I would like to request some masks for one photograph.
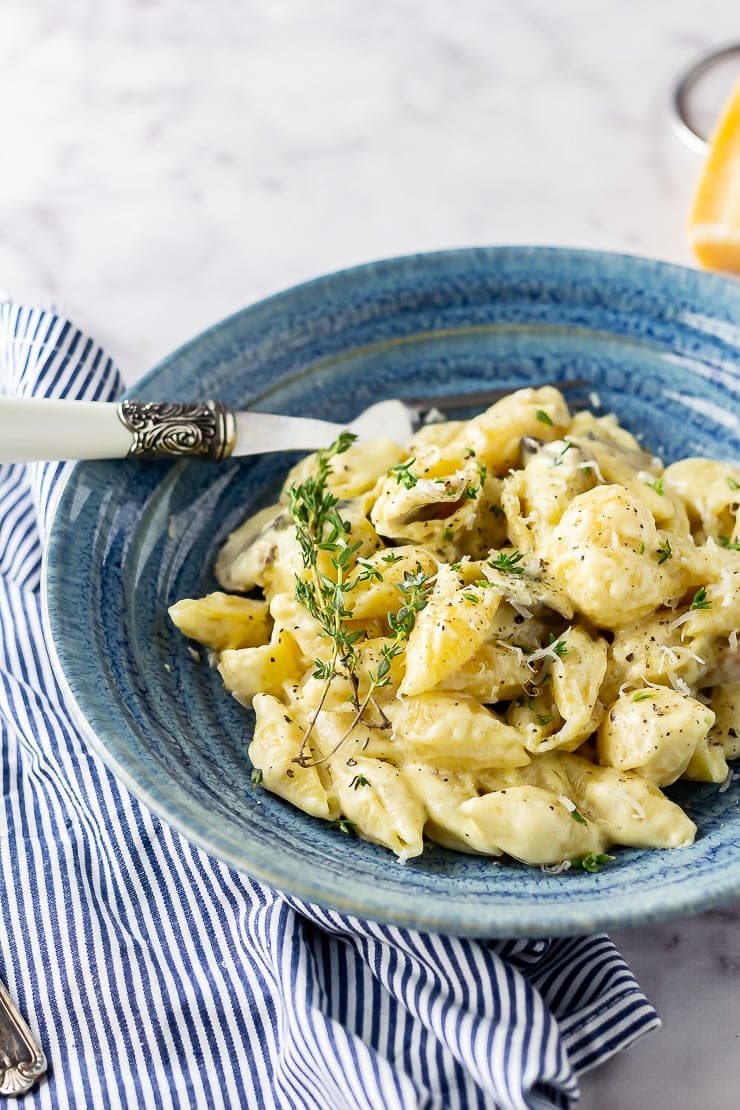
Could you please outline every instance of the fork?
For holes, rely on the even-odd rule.
[[[0,397],[0,462],[128,458],[174,458],[196,456],[217,461],[232,456],[257,455],[276,451],[312,450],[327,446],[344,429],[364,440],[381,437],[404,443],[420,425],[462,410],[485,407],[510,394],[513,390],[501,388],[453,395],[385,400],[370,406],[349,424],[251,411],[236,411],[217,400],[191,404],[124,401],[119,404],[48,399]],[[573,391],[590,383],[582,379],[556,383],[560,391]]]
[[[1,980],[0,983],[0,1096],[14,1095],[18,1096],[24,1093],[45,1073],[47,1065],[46,1059],[27,1024],[23,1019]]]

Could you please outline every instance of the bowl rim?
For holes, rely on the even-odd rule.
[[[323,273],[307,280],[295,283],[237,309],[199,331],[162,357],[123,394],[121,399],[133,398],[135,391],[148,387],[170,364],[184,357],[197,345],[211,337],[240,318],[280,306],[296,297],[333,284],[338,279],[353,281],[389,270],[416,264],[423,266],[442,264],[457,258],[462,259],[491,255],[502,259],[531,256],[570,259],[578,265],[586,265],[595,261],[606,266],[625,266],[645,273],[675,278],[679,276],[699,286],[715,286],[726,294],[732,292],[737,300],[737,342],[740,356],[740,277],[708,271],[656,258],[631,253],[588,248],[526,244],[501,244],[423,251],[373,259],[354,265]]]
[[[618,899],[608,901],[595,916],[593,907],[570,904],[565,922],[559,905],[530,900],[500,902],[483,892],[473,901],[443,900],[439,911],[426,907],[422,917],[413,901],[407,910],[390,905],[370,885],[360,906],[355,895],[344,900],[336,891],[317,894],[316,883],[301,880],[300,867],[286,872],[273,859],[266,865],[254,857],[246,861],[211,833],[193,828],[187,818],[156,783],[142,784],[131,771],[114,756],[89,721],[81,703],[86,699],[64,668],[64,640],[54,636],[54,597],[49,574],[60,519],[76,475],[83,463],[75,463],[56,490],[42,562],[41,584],[43,625],[52,666],[79,731],[120,783],[153,813],[190,842],[228,866],[289,895],[343,912],[389,924],[469,936],[571,935],[596,929],[631,927],[693,914],[724,904],[740,893],[740,857],[735,869],[722,871],[710,892],[700,883],[692,893],[674,884],[660,885],[654,890],[641,890],[637,905],[631,910]],[[709,293],[713,285],[737,305],[737,347],[740,356],[740,281],[660,260],[627,253],[533,245],[505,245],[420,252],[375,260],[313,277],[239,309],[197,333],[162,358],[122,396],[135,396],[193,351],[235,321],[259,313],[280,310],[283,304],[342,280],[362,281],[401,267],[437,265],[473,257],[519,258],[551,256],[572,261],[577,266],[626,267],[647,280],[652,276],[681,281]]]

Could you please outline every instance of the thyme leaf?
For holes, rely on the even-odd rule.
[[[411,472],[410,468],[416,460],[414,456],[405,463],[392,466],[387,472],[388,475],[394,477],[397,483],[403,486],[407,489],[411,489],[417,484],[418,480],[417,476]]]
[[[516,549],[511,552],[499,552],[495,558],[489,559],[488,564],[491,568],[505,572],[518,575],[524,573],[524,567],[520,565],[524,557],[522,553]]]
[[[591,852],[584,856],[571,859],[570,862],[572,868],[578,868],[594,874],[613,861],[614,857],[608,854]]]
[[[344,817],[341,817],[329,823],[329,827],[333,830],[349,835],[350,834],[354,834],[355,826],[354,822]]]
[[[568,648],[566,642],[563,640],[559,640],[555,643],[555,635],[550,632],[548,639],[548,645],[557,656],[562,659],[567,655]]]
[[[705,610],[711,608],[711,601],[706,596],[706,588],[702,586],[696,592],[692,600],[690,608],[693,610]]]
[[[333,679],[340,671],[348,677],[355,691],[357,687],[356,671],[358,660],[355,644],[364,635],[348,628],[347,621],[351,616],[346,597],[358,585],[359,575],[352,578],[348,574],[352,559],[361,546],[361,542],[347,543],[352,526],[343,519],[337,509],[338,501],[328,487],[332,459],[347,450],[357,437],[344,431],[329,448],[317,452],[315,471],[301,484],[294,483],[288,492],[288,506],[302,555],[304,574],[296,574],[295,598],[319,624],[324,635],[332,641],[331,661],[315,660],[313,675],[326,683],[319,705],[303,736],[298,762],[302,762],[308,741]],[[319,566],[319,552],[327,553],[333,574],[327,574]]]
[[[670,542],[667,538],[658,545],[658,562],[660,566],[673,557],[673,551]]]

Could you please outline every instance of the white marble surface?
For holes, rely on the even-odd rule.
[[[177,343],[243,304],[315,274],[376,257],[456,245],[508,242],[564,244],[626,250],[690,264],[682,230],[699,161],[672,134],[667,108],[675,73],[702,48],[739,37],[735,0],[622,0],[620,4],[578,0],[373,0],[372,5],[350,0],[99,0],[5,0],[0,38],[0,103],[4,110],[0,183],[0,287],[31,301],[54,301],[108,345],[130,383]],[[663,1017],[663,1029],[583,1080],[583,1105],[590,1110],[735,1107],[740,1089],[740,945],[738,908],[620,935],[616,938]]]

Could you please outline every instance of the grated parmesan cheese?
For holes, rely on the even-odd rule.
[[[692,619],[693,615],[693,611],[690,610],[685,612],[668,625],[667,629],[669,633],[671,633],[688,621]]]
[[[571,864],[570,860],[564,860],[556,864],[550,865],[545,864],[541,866],[541,870],[549,874],[559,874],[571,868]]]
[[[666,674],[666,667],[671,668],[675,668],[680,665],[680,661],[676,653],[675,649],[665,645],[660,645],[659,650],[660,659],[659,666],[659,670],[661,674]]]
[[[705,666],[705,659],[700,656],[687,647],[681,646],[672,647],[665,645],[661,645],[658,650],[661,656],[659,667],[661,674],[666,673],[666,667],[670,669],[681,667],[682,660],[691,659],[701,666]]]
[[[732,782],[734,777],[734,773],[732,769],[729,769],[727,774],[725,778],[719,787],[718,793],[722,793],[726,792],[729,788]]]
[[[674,690],[681,693],[687,697],[691,696],[690,688],[685,681],[673,672],[668,672],[669,681]]]
[[[589,469],[593,471],[599,481],[603,484],[607,484],[606,480],[603,475],[598,464],[595,459],[592,459],[578,464],[576,469]]]
[[[442,500],[445,495],[445,489],[440,483],[433,479],[419,478],[415,485],[415,491],[421,499]],[[449,486],[456,487],[460,485],[460,479],[453,476]]]
[[[725,567],[721,570],[720,579],[722,590],[722,594],[721,607],[728,607],[732,604],[733,596],[732,574],[730,568]]]
[[[570,634],[572,628],[568,627],[564,632],[553,641],[553,643],[538,649],[527,656],[527,662],[529,666],[538,661],[546,658],[559,659],[558,653],[554,650],[556,645]]]
[[[501,647],[511,651],[516,655],[518,662],[524,663],[525,659],[525,653],[519,646],[507,642],[501,639],[496,639],[496,644]]]
[[[631,794],[624,792],[623,796],[633,810],[633,815],[636,820],[644,820],[646,816],[644,808],[642,806]]]

